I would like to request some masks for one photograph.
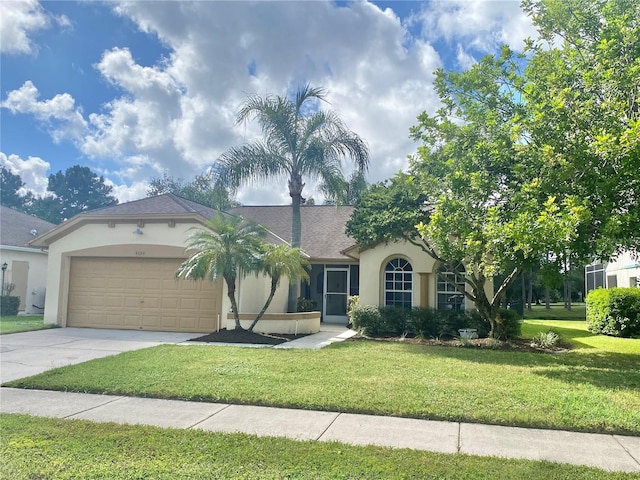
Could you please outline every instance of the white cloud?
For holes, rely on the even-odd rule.
[[[44,10],[37,0],[12,0],[2,2],[2,13],[0,17],[0,51],[4,54],[33,54],[37,52],[37,46],[30,36],[50,27],[52,22],[64,27],[70,27],[70,20],[64,15],[57,17],[51,15]]]
[[[46,194],[48,183],[48,173],[51,167],[49,163],[38,157],[29,157],[25,160],[14,154],[7,155],[0,151],[0,164],[6,168],[15,175],[19,175],[25,184],[19,192],[24,195],[28,190],[38,197]]]
[[[56,141],[71,139],[84,155],[93,158],[113,184],[120,201],[145,195],[149,179],[163,173],[187,179],[209,167],[227,148],[255,139],[260,133],[255,123],[235,127],[235,113],[248,94],[284,94],[307,82],[327,88],[330,105],[348,126],[368,142],[371,151],[370,182],[381,181],[407,166],[406,157],[417,149],[408,131],[423,110],[433,113],[440,105],[432,84],[434,70],[443,64],[434,42],[447,42],[462,67],[472,64],[476,53],[490,51],[505,41],[518,48],[522,38],[533,33],[530,24],[515,1],[454,0],[427,3],[415,17],[404,23],[390,8],[383,10],[369,2],[355,2],[340,6],[330,1],[296,2],[123,2],[109,5],[116,13],[133,21],[140,30],[161,41],[170,53],[149,66],[137,63],[137,45],[109,46],[94,66],[104,81],[119,92],[98,110],[85,115],[70,93],[62,93],[48,100],[38,101],[38,90],[30,81],[8,94],[1,105],[14,113],[30,114],[45,124]],[[255,185],[240,191],[240,201],[247,203],[289,203],[285,180],[279,184]],[[320,200],[311,181],[307,180],[305,195]],[[423,34],[414,37],[411,31],[419,23]]]
[[[460,45],[465,55],[459,56],[463,67],[469,64],[469,51],[473,50],[479,55],[493,53],[500,45],[509,44],[513,50],[520,51],[524,48],[524,39],[528,37],[535,38],[536,32],[530,20],[520,8],[520,0],[450,0],[445,2],[428,2],[419,13],[415,15],[411,22],[421,24],[423,37],[431,41],[444,40],[453,46]]]
[[[1,107],[6,108],[13,113],[31,114],[47,126],[55,142],[59,142],[63,139],[80,139],[85,132],[87,127],[80,108],[75,106],[75,101],[71,95],[67,93],[55,95],[52,99],[42,101],[38,100],[39,92],[31,81],[26,81],[20,88],[9,92],[6,99],[0,103]]]
[[[130,93],[109,103],[108,112],[90,119],[96,131],[86,152],[114,151],[114,147],[140,148],[143,139],[163,138],[163,151],[153,155],[154,160],[171,174],[187,167],[194,173],[208,166],[227,148],[254,139],[259,133],[254,123],[234,128],[234,115],[249,93],[284,95],[306,82],[327,88],[330,105],[351,129],[367,140],[371,149],[371,181],[380,181],[406,166],[406,156],[416,148],[408,138],[409,128],[422,110],[434,111],[438,102],[431,85],[432,73],[441,63],[437,53],[426,41],[409,42],[409,34],[395,14],[365,2],[356,2],[345,8],[326,2],[228,2],[162,3],[129,2],[117,5],[116,12],[134,20],[143,31],[157,35],[173,52],[169,59],[153,67],[141,67],[122,51],[106,53],[98,69],[111,81]],[[290,201],[271,186],[254,186],[241,192],[240,201],[270,203]],[[140,115],[142,111],[155,112],[149,120],[150,129],[145,135]],[[161,125],[155,106],[176,114]],[[155,94],[155,103],[149,100],[151,85]],[[308,194],[313,193],[313,183],[308,181]],[[178,107],[173,93],[180,91]]]

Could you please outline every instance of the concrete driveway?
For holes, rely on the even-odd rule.
[[[0,335],[0,383],[37,374],[53,368],[74,364],[123,352],[164,344],[180,343],[203,334],[187,333],[77,328],[57,328],[46,330]]]

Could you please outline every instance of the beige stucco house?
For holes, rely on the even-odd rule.
[[[19,313],[30,314],[41,314],[44,308],[47,265],[47,251],[27,244],[37,236],[51,229],[56,226],[51,223],[4,206],[0,206],[0,264],[3,268],[2,279],[5,285],[12,284],[14,288],[10,295],[20,297]]]
[[[222,280],[214,284],[173,279],[176,268],[186,257],[185,246],[191,227],[205,228],[207,220],[220,212],[171,194],[167,194],[95,210],[75,217],[32,241],[31,246],[49,249],[45,322],[68,326],[202,332],[210,332],[234,324],[227,319],[230,306]],[[347,297],[359,294],[362,303],[377,305],[427,306],[458,309],[470,307],[452,285],[437,279],[454,273],[439,272],[439,266],[418,248],[404,243],[391,243],[361,250],[343,231],[354,207],[317,206],[301,206],[303,230],[301,245],[311,262],[310,281],[301,285],[301,295],[315,302],[321,321],[346,324]],[[275,243],[291,241],[291,206],[243,206],[225,213],[255,220],[269,230],[268,240]],[[237,292],[240,313],[250,319],[262,306],[269,292],[269,280],[249,275],[239,281]],[[287,283],[284,278],[266,316],[273,320],[283,318],[286,311]]]

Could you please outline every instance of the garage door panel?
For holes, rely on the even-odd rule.
[[[200,332],[210,332],[216,329],[221,309],[221,283],[216,283],[175,280],[174,273],[181,261],[176,259],[103,258],[93,257],[76,257],[71,259],[67,320],[67,325],[103,328],[119,328]]]
[[[176,297],[163,297],[162,300],[161,307],[164,309],[175,309],[179,307],[179,299]]]

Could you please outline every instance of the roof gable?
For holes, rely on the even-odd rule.
[[[171,193],[146,198],[110,206],[104,207],[86,212],[92,215],[101,216],[121,216],[160,215],[183,214],[198,214],[207,219],[211,218],[219,212],[214,209],[186,199]]]
[[[183,198],[170,193],[96,209],[79,214],[59,225],[45,234],[38,237],[30,242],[31,246],[45,247],[85,224],[90,223],[123,222],[122,223],[179,221],[184,222],[195,222],[203,224],[220,212],[214,209]]]
[[[53,229],[56,225],[52,223],[5,206],[0,206],[0,243],[4,246],[27,247],[27,243],[32,240],[37,236]]]

